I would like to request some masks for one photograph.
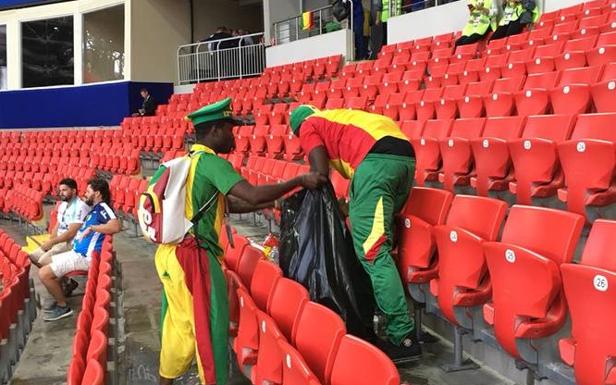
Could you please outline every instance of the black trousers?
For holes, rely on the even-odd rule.
[[[503,26],[499,26],[493,34],[490,39],[490,41],[505,38],[514,35],[519,34],[524,30],[524,25],[520,23],[518,19],[507,24]]]
[[[456,40],[455,45],[456,46],[472,44],[476,43],[480,41],[486,36],[487,32],[484,34],[477,34],[477,33],[467,36],[462,36],[458,39]]]

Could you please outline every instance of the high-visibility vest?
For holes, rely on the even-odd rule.
[[[521,15],[526,11],[521,3],[513,4],[506,0],[504,11],[503,9],[503,15],[499,22],[499,26],[503,26],[508,24],[519,19]],[[533,24],[539,19],[540,14],[539,7],[536,5],[532,12],[533,14]]]
[[[469,19],[467,23],[462,32],[463,36],[469,36],[473,34],[478,34],[483,35],[487,32],[488,28],[492,27],[494,15],[485,15],[484,13],[477,11],[472,11],[470,14]],[[476,7],[480,5],[490,10],[493,8],[493,0],[468,0],[469,4]]]
[[[401,14],[402,2],[402,0],[382,0],[381,22],[386,23],[391,16],[396,16]],[[390,15],[390,1],[393,1],[393,7],[394,5],[393,14]]]

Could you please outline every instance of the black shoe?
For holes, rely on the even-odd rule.
[[[68,279],[68,280],[64,286],[63,288],[63,292],[65,297],[70,297],[75,289],[79,286],[78,282],[72,279]]]
[[[378,347],[396,364],[400,364],[415,361],[420,359],[422,355],[422,349],[420,344],[415,338],[407,337],[402,342],[400,345],[396,345],[388,341],[381,341]]]

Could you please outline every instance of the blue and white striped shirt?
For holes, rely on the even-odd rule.
[[[90,232],[84,236],[83,233],[89,227],[96,225],[106,224],[110,220],[116,218],[115,214],[111,208],[104,202],[100,202],[94,206],[90,212],[86,217],[84,222],[74,239],[73,244],[73,250],[77,253],[89,258],[91,257],[93,252],[99,252],[101,251],[104,238],[104,234],[93,231]]]

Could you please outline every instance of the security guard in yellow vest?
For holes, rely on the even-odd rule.
[[[491,37],[489,41],[500,39],[521,33],[527,24],[534,23],[540,18],[540,10],[535,0],[503,0],[503,13],[499,22],[499,26]]]
[[[462,45],[473,44],[483,39],[490,30],[496,28],[496,18],[498,11],[497,5],[495,4],[493,0],[468,0],[469,19],[462,32],[462,36],[455,43],[456,46]]]

